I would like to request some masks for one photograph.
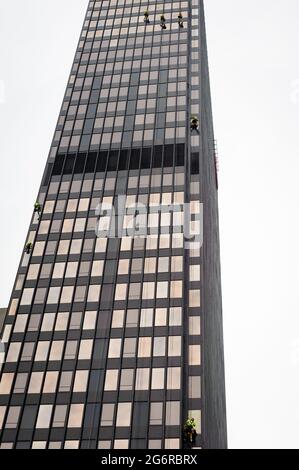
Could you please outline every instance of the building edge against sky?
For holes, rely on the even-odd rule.
[[[103,0],[89,2],[88,9],[33,216],[4,326],[2,340],[6,347],[6,359],[2,369],[0,388],[0,448],[191,448],[227,448],[218,215],[217,180],[203,1],[161,2]],[[147,209],[146,237],[132,237],[128,230],[136,202]],[[195,418],[197,436],[192,444],[183,430],[187,416]],[[185,202],[190,206],[191,219],[188,223],[188,230],[192,227],[195,241],[187,245],[184,240],[186,209]],[[121,221],[122,233],[111,236],[112,202],[117,222]],[[101,213],[98,203],[106,204],[106,214]]]

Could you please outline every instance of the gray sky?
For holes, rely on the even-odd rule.
[[[215,131],[218,141],[220,165],[219,188],[226,367],[229,444],[231,448],[299,448],[299,287],[299,259],[297,245],[299,226],[297,219],[299,153],[298,138],[299,106],[299,0],[205,0]],[[34,0],[7,2],[0,0],[0,154],[1,158],[0,185],[0,212],[2,220],[0,236],[1,256],[1,275],[0,306],[7,306],[30,218],[57,118],[88,0]]]

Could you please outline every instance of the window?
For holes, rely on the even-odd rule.
[[[111,449],[111,441],[109,440],[107,441],[99,441],[98,444],[98,449]]]
[[[165,424],[168,426],[179,426],[180,424],[180,402],[174,401],[167,401],[166,404],[166,420]]]
[[[56,251],[57,243],[59,242],[55,241],[49,241],[47,244],[46,251],[46,255],[54,255]]]
[[[37,288],[36,291],[34,302],[34,304],[43,304],[45,301],[46,296],[47,292],[47,288]]]
[[[44,429],[49,428],[52,411],[53,405],[40,405],[37,421],[36,426],[37,429],[42,428]]]
[[[145,259],[144,272],[145,274],[149,274],[153,273],[153,275],[156,271],[156,258],[152,257],[151,258],[147,258]]]
[[[72,277],[76,277],[77,276],[78,266],[78,262],[68,262],[66,266],[66,270],[65,275],[66,278]]]
[[[23,290],[23,294],[21,300],[20,305],[31,305],[33,297],[34,291],[34,289],[32,288],[26,288]]]
[[[85,392],[87,388],[89,373],[89,371],[87,370],[80,370],[76,372],[73,390],[73,392]]]
[[[61,287],[50,287],[47,302],[49,304],[56,304],[58,303]]]
[[[129,270],[129,265],[130,261],[127,259],[122,259],[120,260],[119,261],[118,270],[118,274],[121,275],[123,275],[128,274]]]
[[[166,350],[166,338],[164,337],[155,337],[154,340],[153,356],[165,356]]]
[[[19,315],[21,314],[17,315],[15,324],[14,329],[14,333],[20,333],[25,331],[26,326],[28,318],[28,315]]]
[[[152,327],[153,325],[153,309],[142,309],[141,312],[140,327]]]
[[[66,331],[68,322],[69,313],[65,312],[61,313],[58,313],[55,327],[55,331]]]
[[[77,285],[75,292],[75,296],[74,301],[77,302],[83,302],[85,300],[86,294],[87,286],[83,285]]]
[[[136,374],[135,389],[138,390],[148,390],[149,388],[149,377],[150,369],[148,368],[137,368],[136,370]]]
[[[134,376],[134,369],[123,369],[121,372],[120,390],[132,390],[133,386]]]
[[[165,308],[157,308],[155,314],[155,326],[166,326],[167,324],[167,309]]]
[[[182,281],[171,281],[170,293],[170,297],[173,298],[178,298],[182,297],[182,287],[183,289]]]
[[[154,389],[164,389],[164,380],[165,372],[164,368],[153,368],[152,371],[152,377],[151,388]]]
[[[91,262],[87,261],[82,261],[80,264],[79,276],[81,277],[88,276],[90,271]]]
[[[197,399],[201,398],[201,377],[199,376],[190,376],[189,379],[189,398],[193,399]]]
[[[118,376],[119,372],[117,368],[116,370],[107,370],[106,372],[106,376],[104,390],[107,391],[113,391],[117,390],[118,380]]]
[[[82,424],[84,405],[82,404],[72,404],[70,408],[70,410],[68,422],[68,427],[71,428],[80,428]]]
[[[115,439],[114,442],[114,449],[128,449],[129,447],[129,441],[125,439]]]
[[[36,280],[38,277],[39,270],[40,266],[39,264],[31,264],[29,267],[27,276],[27,280]]]
[[[169,438],[165,439],[165,449],[180,449],[180,439],[176,438]]]
[[[150,357],[151,355],[151,348],[152,338],[150,337],[141,337],[139,338],[138,349],[138,357]]]
[[[90,359],[91,357],[93,344],[93,340],[91,339],[87,339],[85,340],[81,340],[80,345],[79,353],[78,358],[79,360],[83,359],[82,360]]]
[[[57,384],[58,380],[58,371],[47,371],[46,374],[43,389],[43,393],[55,393],[56,391]]]
[[[75,359],[76,357],[77,349],[78,345],[78,341],[74,340],[76,341],[67,341],[64,358],[67,359]]]
[[[183,270],[183,257],[181,256],[173,256],[171,259],[171,272],[182,272]]]
[[[45,361],[47,360],[50,343],[49,341],[39,341],[38,343],[36,352],[35,357],[35,361]]]
[[[158,267],[158,272],[169,272],[169,258],[167,257],[161,257],[159,258]]]
[[[60,379],[58,392],[69,392],[71,389],[72,382],[73,376],[73,372],[71,371],[63,371],[61,374]]]
[[[169,311],[169,326],[181,326],[182,322],[182,311],[181,307],[171,307]]]
[[[67,255],[69,250],[70,244],[70,240],[62,240],[59,242],[57,254],[60,255]]]
[[[135,357],[136,353],[136,338],[125,338],[124,343],[123,356],[124,358]]]
[[[53,341],[52,343],[51,350],[50,354],[49,361],[60,361],[62,358],[63,349],[64,345],[64,341],[63,340],[61,341]],[[44,360],[46,360],[45,358]]]
[[[91,276],[95,276],[99,277],[102,276],[103,272],[104,261],[100,260],[102,261],[95,261],[93,262]]]
[[[17,362],[17,360],[18,360],[21,347],[21,343],[17,342],[19,343],[12,343],[10,344],[6,359],[6,362]]]
[[[200,266],[198,265],[191,265],[190,268],[190,281],[193,282],[200,281]]]
[[[41,330],[42,331],[52,331],[53,329],[54,324],[55,320],[55,313],[45,313],[43,319]]]
[[[79,254],[81,253],[82,243],[82,239],[74,239],[76,240],[72,240],[71,244],[70,253],[71,254]]]
[[[32,393],[39,394],[41,390],[42,383],[44,374],[43,372],[32,372],[28,390],[28,393]]]
[[[5,428],[10,429],[14,429],[16,428],[18,423],[21,410],[21,407],[19,406],[11,406],[9,409],[8,415],[7,416]]]
[[[142,298],[145,299],[151,299],[155,298],[155,282],[144,282],[143,285]]]
[[[167,374],[167,389],[170,390],[179,390],[181,387],[181,368],[179,367],[168,367]]]
[[[111,426],[113,425],[114,411],[115,405],[113,404],[108,404],[104,403],[102,407],[101,424],[101,426]]]
[[[151,403],[150,412],[150,425],[162,425],[163,423],[163,418],[162,420],[163,414],[163,403],[161,402],[153,402]]]
[[[150,439],[152,440],[149,440],[148,448],[151,449],[160,449],[162,448],[162,444],[161,440],[156,440]]]
[[[189,307],[200,307],[200,290],[189,290]]]
[[[35,343],[31,342],[32,343],[26,342],[24,345],[21,358],[21,361],[31,361],[33,356],[34,346],[35,348]],[[8,363],[8,359],[7,357],[7,361]]]
[[[132,260],[131,273],[132,274],[140,274],[142,272],[143,260],[142,258],[136,258]]]
[[[139,315],[139,311],[136,309],[129,309],[131,310],[127,310],[126,323],[126,327],[129,328],[133,328],[138,326]]]
[[[2,376],[0,384],[0,395],[9,395],[12,387],[12,383],[14,378],[14,373],[4,373]]]
[[[116,358],[120,357],[121,344],[122,340],[120,339],[110,339],[109,346],[108,357],[111,358]]]
[[[6,406],[0,406],[0,429],[2,429],[4,418],[6,410]],[[3,443],[0,448],[3,448]]]
[[[17,376],[14,388],[14,393],[24,393],[27,383],[28,377],[28,373],[19,373]]]
[[[189,345],[189,365],[193,366],[200,365],[201,365],[201,346],[199,345]]]
[[[123,328],[124,322],[124,310],[115,310],[113,311],[112,322],[112,328]]]
[[[83,326],[83,330],[94,330],[95,328],[97,316],[97,311],[86,311],[85,314],[84,322]]]
[[[127,284],[117,284],[116,287],[115,296],[115,300],[117,301],[126,300],[127,292]]]
[[[129,427],[131,423],[131,412],[132,404],[130,403],[118,403],[117,413],[116,424],[117,427]]]
[[[87,301],[90,302],[98,302],[101,290],[101,286],[99,285],[90,285],[89,288]]]
[[[157,298],[167,298],[168,296],[168,282],[166,281],[162,282],[158,282],[157,285],[157,295],[156,293]]]
[[[200,320],[200,316],[191,316],[193,317],[189,317],[189,335],[200,335],[201,333],[201,327]]]
[[[129,299],[132,300],[137,300],[140,298],[140,294],[141,284],[139,283],[130,283],[129,286]]]
[[[82,314],[82,312],[73,312],[71,315],[71,321],[70,319],[69,329],[72,330],[77,330],[81,328]]]
[[[168,355],[169,357],[176,356],[181,356],[181,336],[169,336],[168,339]]]
[[[54,414],[53,423],[53,427],[64,427],[65,425],[67,410],[67,405],[56,405]]]

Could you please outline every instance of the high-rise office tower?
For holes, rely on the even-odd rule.
[[[2,341],[6,352],[0,387],[0,448],[46,448],[135,449],[226,448],[226,427],[216,169],[203,5],[203,1],[90,0],[53,140],[31,222],[4,325]]]

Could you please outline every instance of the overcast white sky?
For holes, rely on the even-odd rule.
[[[299,155],[298,134],[299,110],[299,0],[205,0],[215,131],[218,140],[220,161],[220,184],[219,193],[221,229],[222,270],[229,442],[230,448],[299,448],[299,260],[297,244],[299,237],[298,210],[298,183]],[[0,247],[0,273],[1,279],[0,306],[7,306],[29,222],[62,99],[88,0],[32,0],[8,2],[0,0],[0,209],[1,218]]]

